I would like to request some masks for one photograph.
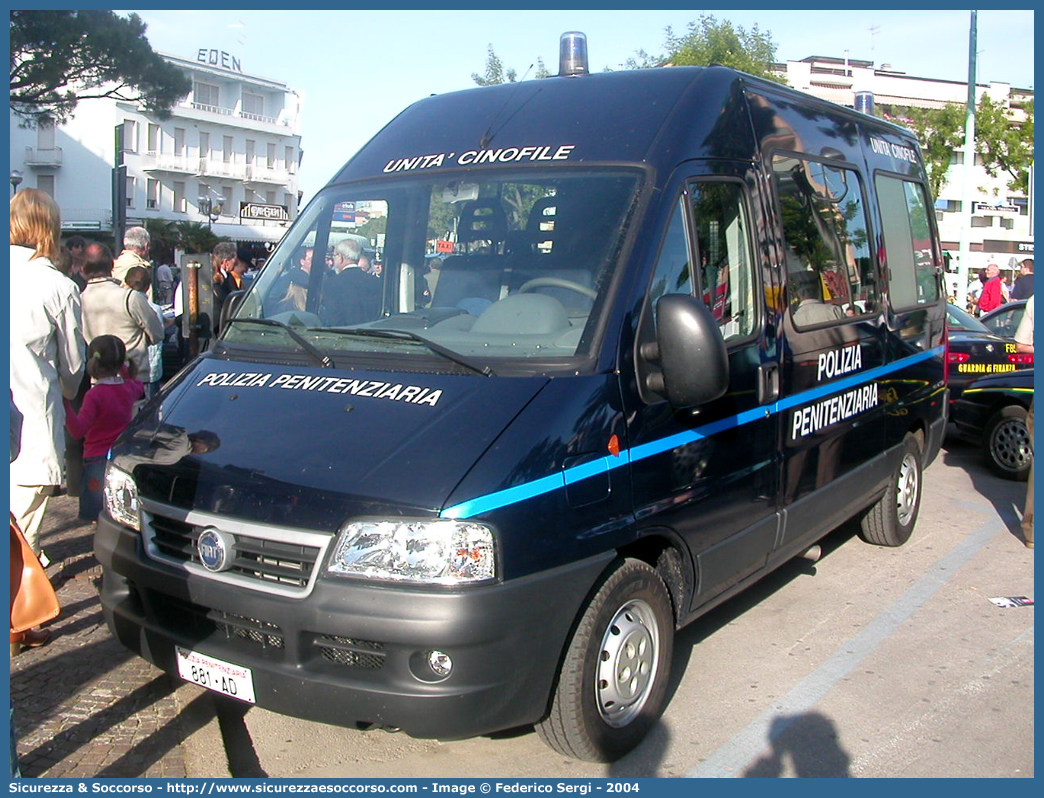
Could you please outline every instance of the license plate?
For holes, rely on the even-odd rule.
[[[251,670],[247,668],[177,646],[176,647],[176,658],[179,676],[187,681],[222,694],[253,704],[255,701]]]

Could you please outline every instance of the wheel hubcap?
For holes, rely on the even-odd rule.
[[[642,709],[651,689],[659,658],[659,642],[655,614],[645,601],[633,600],[621,607],[608,626],[602,641],[596,676],[596,699],[601,716],[611,727],[622,727],[629,723]]]
[[[904,457],[900,467],[897,489],[897,516],[901,525],[907,526],[910,522],[917,507],[918,501],[919,482],[916,464],[916,460],[913,455],[908,453]]]
[[[996,462],[1007,470],[1018,471],[1027,466],[1031,457],[1030,441],[1028,431],[1025,425],[1015,420],[1008,420],[1001,423],[994,429],[990,444],[990,449]]]

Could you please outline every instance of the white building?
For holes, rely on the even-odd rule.
[[[86,99],[77,104],[73,118],[63,125],[29,130],[19,127],[19,118],[11,114],[10,167],[23,173],[23,187],[40,188],[54,197],[62,210],[63,233],[113,232],[113,170],[116,158],[116,128],[122,126],[124,138],[123,157],[126,168],[126,227],[154,219],[210,223],[214,233],[237,242],[278,242],[298,210],[297,174],[301,156],[299,121],[301,97],[284,83],[243,72],[240,60],[224,51],[203,48],[194,53],[194,60],[163,54],[165,59],[183,69],[192,80],[193,91],[172,109],[172,117],[163,121],[142,111],[136,103],[106,99]]]
[[[885,63],[876,69],[872,61],[814,56],[777,65],[777,72],[784,74],[792,87],[839,104],[854,108],[856,92],[871,92],[877,105],[941,108],[948,102],[964,105],[967,101],[968,83],[909,76]],[[973,191],[968,276],[971,281],[990,263],[996,263],[1011,282],[1018,272],[1018,262],[1033,255],[1033,174],[1029,174],[1030,196],[1009,191],[1004,173],[992,179],[980,165],[980,157],[976,155],[971,177]],[[957,272],[962,234],[966,152],[963,147],[953,153],[952,164],[935,204],[942,249],[951,256],[946,283],[963,305],[965,294],[959,289]],[[985,95],[1007,107],[1017,122],[1026,118],[1023,108],[1034,96],[1033,90],[1015,88],[1005,83],[992,82],[976,86],[977,98]]]

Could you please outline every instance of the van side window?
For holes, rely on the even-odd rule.
[[[715,182],[703,182],[692,185],[693,228],[697,239],[700,285],[703,301],[711,310],[718,323],[726,342],[749,335],[754,330],[755,314],[752,261],[748,233],[749,226],[743,198],[743,187],[738,183]]]
[[[802,326],[873,312],[876,308],[878,294],[865,209],[858,174],[851,169],[788,155],[774,155],[773,170],[784,232],[789,301],[797,323]],[[825,306],[813,313],[799,312],[799,306],[806,310],[813,303]]]
[[[895,307],[900,308],[935,303],[940,297],[939,281],[933,252],[931,231],[928,214],[928,206],[923,186],[909,181],[886,175],[877,175],[875,182],[882,219],[891,303]]]
[[[650,308],[655,312],[657,299],[667,294],[693,294],[693,285],[690,264],[690,253],[684,228],[685,198],[681,197],[674,211],[662,246],[654,276],[649,291]]]

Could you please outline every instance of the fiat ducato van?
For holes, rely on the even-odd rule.
[[[946,412],[944,292],[934,212],[918,141],[904,128],[727,68],[710,66],[567,75],[428,97],[402,111],[344,165],[298,217],[251,287],[226,306],[222,333],[149,404],[112,449],[96,540],[105,617],[116,639],[157,666],[214,691],[282,713],[344,726],[397,728],[420,738],[459,739],[532,724],[553,749],[571,757],[610,762],[634,747],[659,718],[667,693],[675,632],[855,517],[869,543],[900,547],[915,530],[925,468],[939,452]],[[361,236],[382,268],[368,268]]]

